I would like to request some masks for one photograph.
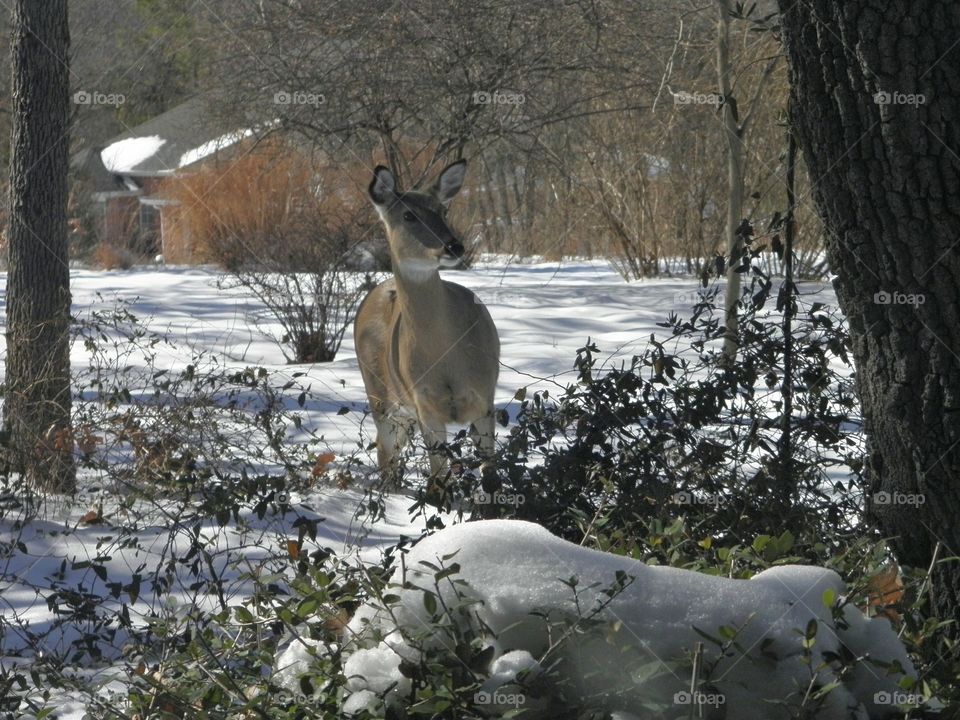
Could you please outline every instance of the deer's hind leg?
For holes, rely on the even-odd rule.
[[[488,496],[501,490],[502,486],[501,481],[497,475],[495,452],[495,416],[492,407],[490,412],[474,421],[470,427],[470,435],[477,449],[477,454],[481,461],[480,470],[480,483],[477,488],[481,496]],[[478,495],[474,494],[475,503],[472,517],[485,518],[498,517],[498,511],[495,505],[489,503],[475,502]]]
[[[486,461],[492,458],[495,452],[495,419],[493,409],[489,413],[474,421],[471,425],[470,431],[471,437],[477,447],[479,455]]]
[[[475,444],[481,461],[481,477],[490,481],[495,475],[495,416],[493,408],[487,414],[477,419],[471,424],[470,431],[471,438]]]

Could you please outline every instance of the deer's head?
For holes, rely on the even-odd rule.
[[[374,171],[374,177],[369,187],[369,195],[385,226],[395,273],[414,279],[435,273],[440,267],[453,267],[459,263],[464,253],[463,244],[450,228],[445,218],[447,206],[461,189],[465,175],[466,161],[460,160],[443,169],[428,192],[417,191],[399,192],[393,173],[387,168],[379,165]]]

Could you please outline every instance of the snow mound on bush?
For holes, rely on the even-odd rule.
[[[517,690],[534,675],[541,694],[549,695],[549,682],[570,682],[577,695],[624,717],[645,709],[671,717],[688,716],[691,703],[706,704],[704,716],[719,712],[729,720],[786,719],[808,691],[813,673],[819,686],[838,683],[815,713],[819,720],[887,717],[897,710],[887,699],[903,693],[897,684],[904,674],[916,676],[910,660],[886,619],[868,619],[852,605],[844,606],[837,621],[824,599],[839,598],[846,588],[837,573],[819,567],[781,566],[763,572],[748,580],[735,580],[667,567],[650,566],[624,557],[586,549],[560,539],[536,524],[518,521],[482,521],[456,525],[423,539],[408,552],[388,591],[400,597],[386,609],[372,602],[361,607],[348,626],[346,673],[359,696],[344,709],[355,711],[373,699],[373,694],[391,688],[387,704],[401,703],[410,682],[399,673],[400,656],[418,652],[401,642],[385,643],[383,637],[417,637],[418,648],[450,646],[450,636],[440,628],[451,621],[482,636],[489,627],[494,654],[481,691]],[[423,596],[438,592],[441,607],[461,608],[464,598],[481,601],[464,613],[453,611],[438,624]],[[703,644],[702,684],[695,694],[690,693],[691,657],[698,642]],[[566,627],[607,603],[544,660],[544,652]],[[854,672],[839,677],[839,657],[861,657]],[[457,573],[435,582],[436,571],[423,563],[439,568],[459,564]],[[606,593],[619,573],[629,584],[611,597]],[[528,698],[524,717],[537,717],[537,703]],[[560,659],[551,679],[541,671]],[[576,577],[577,610],[569,580]],[[808,628],[816,635],[803,646]]]
[[[402,658],[390,644],[382,642],[375,647],[357,652],[350,656],[344,664],[343,670],[347,680],[347,689],[352,693],[345,704],[344,713],[352,714],[368,707],[373,701],[375,707],[379,704],[378,698],[387,694],[387,703],[393,705],[404,695],[410,692],[411,681],[402,675],[399,668]]]

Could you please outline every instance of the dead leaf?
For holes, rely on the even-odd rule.
[[[287,540],[287,552],[289,557],[293,560],[297,560],[299,557],[301,548],[301,544],[299,540]]]
[[[334,452],[327,452],[319,455],[312,470],[312,476],[315,478],[319,477],[326,473],[330,464],[337,458]]]
[[[904,588],[897,564],[890,564],[869,579],[866,586],[868,608],[872,609],[877,615],[886,617],[894,623],[900,623],[903,619],[894,606],[900,602],[903,596]]]

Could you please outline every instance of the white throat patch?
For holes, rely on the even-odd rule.
[[[395,273],[400,275],[405,278],[415,282],[422,282],[428,280],[433,275],[438,275],[439,265],[437,261],[432,259],[412,258],[414,259],[397,260],[394,269]]]

